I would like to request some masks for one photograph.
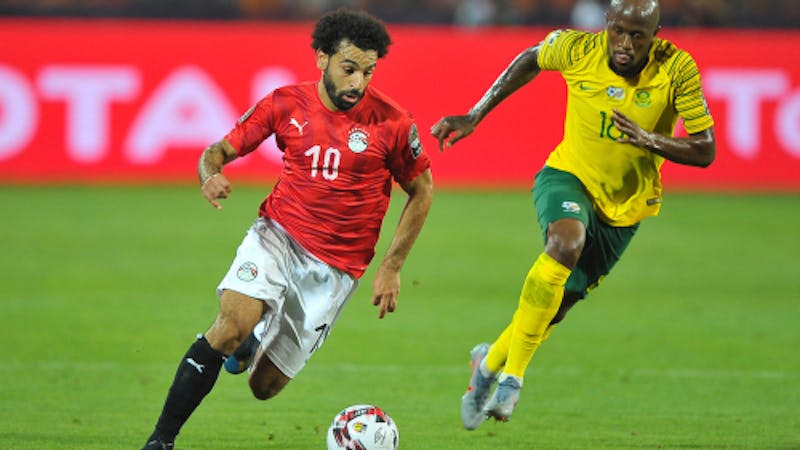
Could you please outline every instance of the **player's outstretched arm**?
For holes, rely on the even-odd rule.
[[[439,120],[431,129],[431,133],[438,139],[440,152],[453,145],[460,140],[472,133],[477,125],[489,112],[506,98],[536,77],[541,71],[537,61],[540,45],[538,44],[525,50],[516,56],[485,93],[481,99],[471,108],[468,114],[456,116],[446,116]]]
[[[716,147],[713,127],[686,137],[672,137],[662,135],[642,129],[638,124],[619,111],[614,110],[612,117],[616,127],[625,134],[617,141],[627,143],[649,150],[670,161],[681,164],[699,167],[707,167],[715,160]]]
[[[424,224],[433,199],[433,182],[430,168],[408,182],[400,185],[409,196],[400,217],[391,243],[376,273],[373,283],[373,305],[379,306],[379,318],[383,318],[388,313],[392,312],[396,309],[400,286],[400,272],[407,257]]]
[[[198,175],[201,187],[202,194],[211,205],[218,209],[222,208],[219,199],[228,198],[232,188],[228,180],[221,172],[223,166],[237,158],[238,156],[236,149],[224,139],[211,145],[204,150],[198,162]]]

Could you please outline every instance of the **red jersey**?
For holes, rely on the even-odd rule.
[[[393,178],[397,182],[411,181],[430,166],[430,160],[423,150],[412,116],[377,89],[368,87],[361,101],[350,110],[332,112],[325,107],[318,95],[316,81],[277,88],[245,113],[225,139],[243,156],[253,151],[264,140],[274,133],[277,145],[283,153],[283,168],[274,188],[261,205],[259,215],[274,219],[306,250],[324,262],[359,278],[372,259],[384,216],[389,204]]]

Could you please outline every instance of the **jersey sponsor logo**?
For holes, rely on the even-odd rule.
[[[237,277],[241,280],[247,282],[253,281],[258,275],[258,269],[255,263],[249,261],[242,264],[237,270]]]
[[[422,146],[416,124],[412,124],[409,135],[409,147],[411,151],[412,155],[414,159],[418,158],[422,151]]]
[[[308,121],[305,121],[302,125],[293,117],[291,117],[289,123],[297,128],[299,135],[303,136],[303,130],[306,125],[308,125]]]
[[[579,204],[573,201],[563,201],[561,205],[564,212],[574,213],[576,214],[580,213],[581,209]]]
[[[241,124],[245,121],[252,115],[255,110],[256,106],[254,105],[249,109],[238,119],[237,124]]]
[[[647,90],[640,90],[635,93],[635,98],[634,103],[638,106],[644,108],[650,107],[652,102],[651,101],[650,92]]]
[[[349,131],[348,144],[349,149],[355,153],[360,153],[366,150],[368,146],[369,142],[368,143],[369,134],[367,131],[360,128],[354,128]]]
[[[624,89],[619,87],[609,86],[606,90],[606,94],[607,94],[609,98],[616,100],[620,100],[624,99],[625,95],[625,93]]]

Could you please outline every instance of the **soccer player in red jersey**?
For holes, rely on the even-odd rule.
[[[379,307],[379,319],[395,310],[400,286],[400,271],[426,217],[433,198],[429,157],[424,153],[412,116],[384,94],[369,85],[378,59],[384,57],[391,42],[383,23],[366,13],[341,9],[321,17],[311,35],[321,79],[275,89],[244,114],[225,138],[207,148],[199,159],[198,172],[203,195],[216,209],[231,192],[231,184],[222,171],[224,165],[253,151],[266,138],[274,134],[285,161],[279,180],[260,207],[259,216],[247,233],[227,274],[216,289],[221,301],[217,318],[206,333],[193,342],[180,364],[155,428],[144,449],[171,449],[181,427],[212,388],[223,365],[235,374],[250,366],[249,385],[255,397],[264,400],[277,395],[304,366],[312,354],[320,347],[373,257],[374,249],[389,202],[393,179],[409,195],[392,240],[373,280],[373,304]],[[248,360],[244,367],[229,368],[226,361]],[[245,357],[232,357],[244,350]]]

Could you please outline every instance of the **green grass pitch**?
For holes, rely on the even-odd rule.
[[[461,429],[458,404],[468,378],[467,352],[476,342],[491,341],[511,317],[524,274],[542,246],[528,191],[438,191],[427,225],[406,265],[398,311],[381,321],[370,301],[373,270],[369,270],[327,342],[298,377],[277,398],[261,403],[250,396],[245,377],[221,374],[216,387],[186,425],[177,442],[177,449],[321,449],[330,418],[348,404],[370,402],[385,408],[399,424],[401,449],[800,449],[800,231],[800,197],[793,195],[672,194],[666,197],[661,218],[646,220],[621,263],[590,299],[577,306],[533,359],[515,416],[506,424],[488,422],[472,433]],[[265,190],[239,186],[220,212],[207,205],[195,187],[42,187],[0,186],[0,243],[0,449],[132,449],[141,447],[157,418],[177,363],[197,332],[205,332],[216,312],[215,288],[262,199]],[[386,248],[403,200],[397,195],[385,224],[376,262]]]

